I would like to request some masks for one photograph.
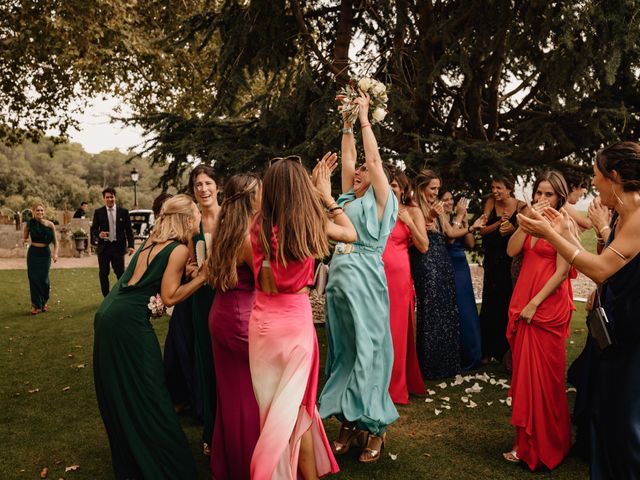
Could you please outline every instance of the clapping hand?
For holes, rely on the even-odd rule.
[[[433,221],[437,218],[444,213],[444,203],[441,201],[437,201],[432,205],[430,210],[429,212],[430,220]]]
[[[500,225],[499,232],[501,236],[506,236],[512,234],[516,230],[515,226],[511,223],[508,216],[507,215],[503,215],[502,220],[501,218],[502,222]]]
[[[488,220],[488,216],[486,214],[482,214],[481,216],[477,218],[471,226],[472,230],[477,230],[481,229],[485,227]]]
[[[600,197],[596,197],[591,203],[588,208],[588,217],[591,221],[596,232],[600,233],[605,227],[609,226],[611,219],[611,213],[608,207],[604,206],[601,201]]]
[[[463,218],[467,212],[468,205],[468,201],[465,197],[461,197],[458,202],[455,208],[455,212],[456,216]]]
[[[412,219],[410,215],[406,206],[401,206],[398,211],[398,219],[402,221],[403,223],[407,224],[412,221]]]
[[[193,279],[196,275],[198,271],[198,267],[197,262],[193,260],[189,260],[185,267],[185,273],[187,277]]]
[[[312,173],[312,181],[321,200],[326,204],[327,200],[331,199],[331,181],[330,183],[331,168],[337,166],[337,154],[329,152],[328,151],[316,165]]]

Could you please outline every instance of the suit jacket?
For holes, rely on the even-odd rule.
[[[130,220],[129,211],[116,205],[116,239],[115,243],[118,251],[125,255],[127,248],[134,248],[134,237]],[[109,241],[99,237],[99,232],[104,231],[109,232],[109,223],[106,205],[95,210],[91,227],[92,239],[97,246],[96,251],[99,255],[103,251],[105,246]]]

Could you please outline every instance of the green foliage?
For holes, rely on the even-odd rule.
[[[87,201],[92,209],[103,205],[102,191],[107,185],[116,188],[118,204],[129,208],[133,207],[133,188],[130,178],[130,171],[134,167],[141,173],[138,185],[138,203],[141,208],[150,208],[153,199],[160,192],[154,191],[162,175],[162,168],[152,166],[143,158],[134,159],[131,163],[126,163],[132,155],[123,153],[117,150],[107,151],[94,155],[85,152],[79,144],[57,144],[49,139],[42,139],[38,144],[26,141],[19,145],[7,146],[0,145],[0,206],[16,211],[30,208],[36,200],[42,201],[49,207],[74,211],[82,201]]]
[[[589,163],[596,148],[619,139],[637,139],[640,133],[639,62],[640,24],[636,20],[640,6],[635,0],[534,2],[526,0],[465,2],[336,0],[330,2],[315,0],[187,0],[179,3],[166,0],[101,0],[86,8],[84,2],[39,0],[26,5],[14,2],[2,10],[6,18],[0,25],[0,62],[5,76],[0,94],[10,113],[4,124],[14,128],[21,126],[17,119],[27,119],[26,127],[39,129],[57,113],[82,95],[108,91],[128,100],[136,113],[127,121],[140,126],[151,136],[147,152],[154,164],[166,166],[163,185],[173,184],[195,159],[214,164],[223,174],[262,168],[270,155],[298,152],[310,163],[327,150],[339,149],[339,122],[334,99],[336,88],[350,76],[371,75],[391,85],[387,123],[375,131],[387,157],[403,159],[412,172],[427,164],[439,170],[457,188],[482,192],[491,174],[504,171],[525,176],[540,168]]]

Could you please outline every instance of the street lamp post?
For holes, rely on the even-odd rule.
[[[134,167],[130,173],[130,176],[134,186],[134,207],[138,208],[137,207],[138,205],[137,202],[137,184],[139,180],[139,173],[135,167]]]

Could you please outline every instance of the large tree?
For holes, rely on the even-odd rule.
[[[165,181],[170,182],[195,159],[213,163],[224,173],[260,167],[270,155],[297,152],[310,161],[339,145],[339,118],[335,110],[335,90],[352,76],[368,74],[391,84],[388,121],[376,130],[387,157],[402,159],[414,171],[427,165],[437,168],[456,187],[478,189],[492,173],[507,171],[520,174],[569,160],[580,163],[588,160],[599,146],[618,139],[638,139],[640,23],[635,20],[640,6],[635,0],[592,1],[488,0],[481,1],[255,0],[187,1],[183,2],[139,0],[130,6],[122,0],[102,0],[95,4],[114,6],[110,13],[98,12],[120,22],[109,30],[112,36],[101,36],[99,21],[89,22],[106,45],[89,39],[87,49],[94,52],[85,71],[77,68],[78,58],[72,58],[63,71],[77,76],[69,84],[89,85],[88,90],[103,90],[111,85],[135,107],[134,121],[155,138],[148,147],[154,161],[168,165]],[[75,4],[71,1],[34,0],[32,4]],[[33,76],[34,66],[27,62],[22,65]]]

